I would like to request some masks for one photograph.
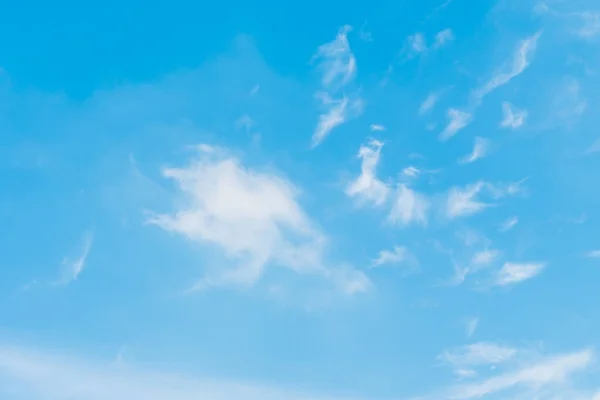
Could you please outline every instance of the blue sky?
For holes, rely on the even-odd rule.
[[[600,129],[600,7],[592,1],[436,0],[393,2],[240,2],[233,0],[214,3],[120,1],[94,5],[71,2],[7,2],[0,18],[0,395],[6,399],[294,400],[451,399],[600,400],[598,284],[600,277]]]

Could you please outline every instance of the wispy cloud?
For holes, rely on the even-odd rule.
[[[477,200],[477,196],[481,190],[485,187],[485,183],[480,181],[476,183],[469,185],[462,189],[456,187],[451,189],[448,195],[446,213],[448,217],[453,218],[472,215],[477,213],[490,206],[491,205]]]
[[[483,342],[479,342],[473,344],[449,349],[445,351],[438,356],[439,360],[455,368],[461,369],[484,365],[497,365],[508,361],[517,355],[517,349],[500,345],[495,343]]]
[[[385,126],[384,126],[380,124],[371,124],[370,126],[370,130],[373,132],[381,131],[385,131],[386,130]]]
[[[490,80],[480,87],[474,90],[473,94],[476,104],[480,103],[485,96],[498,88],[507,84],[514,78],[522,73],[528,68],[532,61],[536,50],[538,40],[543,32],[540,31],[535,34],[519,42],[514,55],[512,61],[507,63],[496,72]]]
[[[427,214],[430,204],[425,196],[416,192],[404,184],[400,184],[396,190],[394,203],[389,216],[389,220],[393,223],[404,225],[409,225],[413,223],[424,225],[427,223]]]
[[[421,104],[418,111],[419,115],[424,115],[431,111],[439,99],[439,93],[430,93]]]
[[[501,224],[499,230],[501,232],[506,232],[512,229],[519,221],[518,217],[514,216],[510,217]]]
[[[598,138],[585,152],[586,154],[590,154],[599,152],[600,150],[600,138]]]
[[[320,101],[322,107],[325,111],[319,116],[317,126],[313,134],[312,141],[312,147],[318,146],[331,132],[335,128],[345,123],[349,117],[359,114],[362,109],[362,103],[359,98],[352,100],[345,96],[339,99],[334,99],[324,92],[318,92],[317,97]]]
[[[594,250],[587,252],[585,255],[585,257],[590,258],[600,258],[600,250]]]
[[[404,246],[395,246],[390,250],[384,250],[380,251],[377,257],[372,261],[371,266],[372,268],[377,267],[384,265],[395,265],[405,263],[412,264],[416,264],[416,259],[412,253]]]
[[[511,103],[507,102],[502,102],[503,119],[500,126],[506,128],[517,129],[523,125],[528,114],[526,110],[519,110],[514,107]]]
[[[447,113],[449,121],[447,125],[444,129],[439,136],[440,140],[445,141],[449,139],[469,124],[472,120],[472,114],[468,112],[459,110],[458,109],[450,108]]]
[[[66,285],[78,279],[79,276],[85,268],[87,259],[93,243],[93,233],[90,231],[83,234],[81,249],[78,256],[74,259],[65,258],[62,263],[63,266],[60,278],[52,283],[56,285]]]
[[[274,263],[297,272],[319,275],[343,286],[350,280],[361,285],[365,291],[369,283],[368,278],[359,272],[342,274],[327,265],[324,256],[326,238],[304,212],[296,199],[298,191],[290,182],[274,174],[258,172],[242,166],[239,160],[227,154],[225,150],[204,145],[199,147],[200,155],[186,166],[179,168],[164,168],[163,175],[175,182],[178,188],[177,197],[186,201],[177,203],[172,214],[155,214],[150,216],[149,221],[167,231],[179,234],[195,242],[214,246],[222,251],[231,261],[232,266],[215,268],[194,288],[201,289],[208,286],[228,284],[241,285],[251,285],[259,280],[268,266]]]
[[[476,136],[473,150],[470,154],[460,159],[458,163],[465,164],[471,163],[477,160],[485,157],[488,153],[491,146],[490,147],[491,140],[479,137]]]
[[[317,146],[328,136],[333,129],[344,123],[347,119],[360,113],[362,109],[362,101],[356,96],[338,95],[339,91],[354,81],[357,72],[356,59],[350,47],[347,34],[351,31],[351,26],[343,26],[338,32],[336,38],[332,41],[319,46],[311,62],[318,62],[318,69],[322,72],[321,82],[322,90],[318,92],[317,96],[324,111],[319,117],[318,123],[312,138],[312,147]],[[334,98],[337,94],[339,98]]]
[[[507,262],[503,266],[498,272],[495,281],[495,285],[500,286],[504,286],[516,284],[535,277],[541,273],[546,266],[546,263],[542,262],[519,263]]]
[[[203,400],[278,400],[282,399],[297,400],[334,400],[334,397],[318,395],[271,386],[231,380],[193,377],[180,374],[149,371],[130,364],[99,362],[93,360],[76,358],[65,354],[20,347],[2,343],[0,347],[0,379],[4,382],[10,382],[11,390],[17,390],[19,397],[33,400],[60,399],[129,400],[133,399],[156,400],[197,400],[200,393]],[[9,388],[4,386],[0,390],[5,395],[15,392],[3,392]]]
[[[473,336],[477,329],[479,325],[479,318],[474,317],[467,320],[465,331],[466,329],[466,335],[469,339]]]
[[[444,29],[436,34],[433,46],[434,50],[443,46],[447,43],[452,41],[455,39],[455,35],[451,29]]]
[[[534,390],[539,390],[548,385],[564,383],[569,376],[584,369],[590,365],[593,359],[593,351],[585,349],[581,351],[548,358],[540,361],[531,365],[525,366],[515,370],[511,370],[481,381],[457,386],[450,390],[446,398],[455,400],[481,398],[515,388]]]
[[[346,190],[346,194],[351,197],[356,197],[363,202],[370,202],[376,205],[380,205],[384,203],[388,197],[389,189],[386,184],[376,178],[376,168],[380,158],[380,153],[383,146],[382,142],[373,139],[366,144],[361,146],[357,156],[361,159],[361,175],[349,184]]]

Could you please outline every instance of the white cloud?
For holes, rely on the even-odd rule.
[[[466,334],[469,339],[473,336],[478,327],[479,323],[479,318],[471,318],[467,321],[466,326]]]
[[[455,35],[451,29],[446,29],[441,31],[436,34],[435,39],[433,46],[433,48],[438,48],[455,39]]]
[[[355,57],[350,47],[347,35],[353,29],[349,26],[343,26],[338,32],[336,38],[332,41],[319,46],[316,53],[313,57],[313,61],[319,60],[319,68],[322,72],[322,76],[321,83],[324,88],[337,90],[352,81],[355,77],[357,70]]]
[[[600,250],[594,250],[587,252],[585,255],[585,257],[590,258],[600,258]]]
[[[322,276],[339,284],[338,280],[344,277],[358,281],[364,280],[360,273],[340,275],[337,270],[327,267],[323,257],[326,239],[297,203],[297,189],[287,180],[270,173],[253,171],[241,165],[237,159],[226,155],[224,150],[205,146],[199,148],[200,157],[183,168],[165,168],[162,174],[176,183],[178,188],[178,201],[173,214],[153,214],[148,221],[168,231],[182,235],[195,242],[216,247],[233,263],[233,268],[223,267],[213,271],[194,288],[199,289],[212,285],[230,284],[251,285],[259,280],[268,266],[276,265],[288,268],[298,273],[308,273]]]
[[[460,159],[458,163],[464,164],[471,163],[486,156],[490,148],[490,140],[476,136],[473,150],[470,154]]]
[[[584,152],[587,154],[595,153],[600,151],[600,138],[599,138]]]
[[[415,178],[419,176],[421,172],[419,169],[413,166],[408,166],[402,170],[402,175],[407,176],[405,177]]]
[[[249,94],[251,95],[249,96],[253,96],[257,94],[260,89],[260,85],[258,84],[256,84],[251,90]]]
[[[376,168],[380,158],[380,153],[383,146],[382,142],[375,140],[371,140],[366,145],[362,145],[359,150],[358,156],[362,161],[360,176],[349,185],[346,190],[346,194],[351,197],[357,197],[364,202],[370,202],[376,205],[380,205],[384,203],[388,197],[389,189],[385,183],[377,179],[376,174]]]
[[[389,220],[393,223],[399,223],[403,225],[409,225],[412,223],[417,223],[423,225],[427,224],[427,212],[429,208],[429,202],[424,195],[418,193],[401,183],[396,190],[396,197],[389,216]]]
[[[384,250],[380,251],[376,259],[372,260],[371,267],[377,267],[382,265],[391,264],[399,264],[407,262],[409,263],[413,263],[416,261],[414,257],[406,247],[402,246],[394,246],[392,250]]]
[[[583,38],[590,39],[595,37],[600,36],[600,13],[596,12],[587,11],[576,14],[581,18],[583,23],[581,27],[577,30],[577,34]]]
[[[0,379],[3,383],[10,382],[10,385],[0,385],[0,397],[13,399],[16,393],[19,398],[26,398],[31,400],[64,399],[109,400],[129,400],[133,399],[156,400],[196,400],[200,398],[204,400],[307,400],[311,399],[326,400],[333,400],[333,397],[315,395],[267,385],[252,384],[248,382],[186,376],[181,374],[156,372],[142,369],[130,364],[101,362],[80,359],[65,355],[50,352],[18,347],[2,343],[0,347]]]
[[[452,108],[450,108],[447,113],[448,117],[450,121],[440,135],[440,140],[444,141],[449,139],[465,127],[470,123],[472,119],[472,115],[471,113]]]
[[[409,52],[414,55],[416,53],[422,53],[427,51],[427,46],[425,36],[421,33],[416,33],[408,37]]]
[[[349,117],[358,114],[361,109],[361,104],[360,100],[355,100],[351,101],[348,97],[343,97],[340,99],[333,99],[326,93],[320,92],[317,93],[317,97],[325,111],[319,115],[317,126],[312,137],[312,147],[318,146],[331,132],[335,128],[346,122]]]
[[[518,217],[514,216],[512,216],[503,222],[499,228],[500,232],[504,232],[508,231],[514,227],[519,221]]]
[[[510,360],[517,354],[517,350],[511,347],[502,346],[494,343],[482,342],[471,344],[446,350],[438,356],[439,360],[456,368],[474,367],[484,365],[495,365],[504,363]]]
[[[546,263],[537,262],[529,263],[520,263],[506,262],[498,272],[495,282],[496,285],[501,286],[516,284],[532,278],[540,274],[545,267]]]
[[[506,372],[486,379],[481,381],[457,386],[451,389],[446,398],[456,400],[465,399],[482,398],[500,392],[515,388],[522,388],[535,390],[539,390],[544,386],[563,383],[573,374],[582,370],[589,366],[593,359],[593,353],[590,349],[548,358],[532,365],[523,367],[519,369]]]
[[[312,137],[312,147],[317,146],[328,136],[333,129],[344,123],[350,118],[359,114],[362,110],[362,100],[356,96],[341,95],[338,99],[334,97],[339,91],[354,81],[357,70],[355,57],[349,45],[347,34],[351,30],[351,26],[344,26],[338,32],[336,39],[320,46],[311,61],[319,61],[318,67],[322,74],[321,82],[322,90],[317,93],[317,97],[320,101],[321,106],[324,110],[319,117],[317,125]]]
[[[426,114],[433,109],[439,98],[439,94],[437,93],[432,93],[427,96],[427,97],[421,104],[419,110],[419,115],[423,115]]]
[[[523,125],[528,114],[526,110],[519,110],[514,107],[511,103],[507,102],[502,102],[503,119],[500,126],[506,128],[517,129]]]
[[[476,89],[474,93],[475,100],[477,104],[488,94],[498,88],[508,83],[514,78],[526,70],[531,63],[536,50],[538,40],[541,35],[541,31],[519,42],[515,53],[512,62],[506,64],[487,82],[481,87]]]
[[[485,249],[474,254],[471,260],[471,266],[488,266],[501,256],[501,252],[497,250]]]
[[[56,281],[51,283],[57,285],[67,285],[76,280],[85,268],[88,255],[91,249],[93,242],[93,232],[86,232],[83,236],[81,249],[77,258],[73,260],[65,258],[62,263],[63,266],[60,278]]]
[[[484,182],[481,181],[474,184],[468,185],[463,189],[457,188],[456,187],[451,189],[448,195],[446,213],[448,217],[453,218],[472,215],[481,211],[491,205],[478,201],[476,198],[479,193],[485,186]]]
[[[378,124],[372,124],[370,125],[370,129],[372,132],[379,131],[384,131],[386,130],[385,126]]]

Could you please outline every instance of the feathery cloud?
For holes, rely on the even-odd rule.
[[[361,146],[357,155],[361,160],[361,175],[349,184],[346,190],[346,194],[351,197],[358,197],[361,202],[370,202],[376,205],[380,205],[384,203],[388,197],[389,189],[386,184],[376,178],[376,168],[380,158],[380,153],[383,146],[382,142],[373,139],[366,144]]]
[[[585,152],[586,154],[590,154],[595,153],[600,151],[600,138],[598,138]]]
[[[378,124],[371,124],[370,126],[370,130],[373,132],[380,131],[384,131],[386,130],[385,126]]]
[[[465,164],[471,163],[486,156],[489,150],[491,140],[479,137],[476,136],[473,150],[470,154],[460,159],[458,163]]]
[[[405,226],[414,223],[425,225],[427,222],[427,214],[430,204],[424,195],[416,192],[404,184],[400,184],[397,189],[395,194],[396,196],[388,219],[393,223],[398,223]]]
[[[130,364],[95,362],[52,352],[15,346],[1,342],[0,347],[0,380],[11,383],[10,390],[15,390],[25,398],[33,400],[56,399],[129,400],[133,399],[156,400],[196,400],[200,397],[204,400],[278,400],[282,399],[297,400],[334,400],[334,397],[316,395],[272,386],[222,379],[201,378],[172,373],[167,373],[145,370]],[[8,386],[4,385],[0,391],[5,394],[14,392],[4,392],[2,389],[9,390]]]
[[[433,48],[439,48],[446,44],[447,43],[454,40],[455,36],[452,30],[450,29],[444,29],[436,34],[435,39],[433,46]]]
[[[93,232],[87,232],[83,234],[82,245],[79,256],[76,259],[72,260],[65,258],[62,263],[63,266],[60,278],[52,284],[61,285],[67,285],[76,280],[85,268],[88,255],[91,249],[93,242]]]
[[[407,262],[409,263],[413,263],[416,261],[414,257],[406,247],[402,246],[395,246],[390,250],[384,250],[380,251],[377,257],[372,261],[371,266],[372,268],[384,265],[392,264],[399,264]]]
[[[485,365],[497,365],[509,361],[517,354],[517,350],[511,347],[502,346],[494,343],[481,342],[446,350],[438,356],[439,360],[455,368],[461,368]]]
[[[446,213],[448,217],[453,218],[472,215],[481,211],[491,205],[477,200],[476,198],[479,193],[485,186],[484,182],[480,181],[470,185],[468,185],[463,189],[455,187],[451,189],[448,195]]]
[[[276,264],[302,274],[315,274],[343,285],[346,278],[360,283],[366,291],[368,279],[358,271],[354,274],[346,273],[342,274],[334,268],[330,268],[325,264],[324,253],[326,238],[305,213],[296,200],[298,191],[290,182],[278,176],[245,168],[237,159],[227,155],[224,150],[204,145],[199,147],[200,157],[183,168],[164,168],[163,175],[177,183],[179,194],[186,202],[179,202],[173,214],[155,214],[150,216],[149,221],[167,231],[179,234],[199,244],[211,245],[221,250],[226,257],[232,261],[234,268],[220,268],[213,271],[194,288],[199,289],[212,285],[231,284],[249,286],[259,280],[269,265]]]
[[[485,96],[498,88],[507,84],[514,78],[522,73],[528,68],[532,61],[536,50],[538,40],[543,32],[540,31],[535,34],[519,42],[515,53],[512,62],[506,64],[488,81],[482,86],[476,89],[473,94],[476,104],[480,103]]]
[[[506,128],[517,129],[523,125],[528,114],[526,110],[519,110],[514,107],[511,103],[507,102],[502,102],[503,119],[500,125],[501,127]]]
[[[479,323],[479,318],[474,317],[476,318],[471,318],[467,321],[465,329],[466,329],[466,337],[470,339],[474,334],[478,327]]]
[[[500,232],[506,232],[512,229],[519,221],[518,217],[514,216],[512,216],[506,220],[502,223],[499,229]]]
[[[516,388],[540,389],[544,386],[562,383],[571,375],[584,369],[589,366],[593,359],[593,352],[588,349],[580,351],[548,358],[532,365],[526,366],[516,370],[512,370],[486,379],[481,381],[457,386],[451,389],[446,398],[454,400],[458,400],[480,398],[511,389]]]
[[[447,125],[444,129],[439,136],[440,140],[445,141],[449,139],[469,124],[472,120],[472,115],[471,113],[452,108],[448,109],[447,114],[449,121]]]
[[[587,252],[585,255],[585,257],[590,258],[600,258],[600,250],[594,250]]]
[[[521,263],[506,262],[498,272],[495,281],[495,285],[500,286],[505,286],[519,283],[532,278],[540,274],[547,264],[541,262]]]
[[[324,110],[320,116],[314,133],[312,137],[312,147],[319,145],[331,132],[335,128],[347,121],[347,119],[357,115],[362,111],[362,101],[356,96],[343,95],[339,98],[333,98],[341,90],[354,81],[357,72],[356,59],[350,47],[347,35],[351,30],[351,26],[343,26],[338,32],[336,38],[332,41],[319,46],[316,53],[313,57],[312,62],[319,61],[318,68],[322,73],[321,84],[322,90],[317,93],[317,99],[320,100],[321,106]]]
[[[419,115],[424,115],[431,111],[437,102],[439,98],[439,94],[437,93],[430,93],[421,104],[418,111]]]

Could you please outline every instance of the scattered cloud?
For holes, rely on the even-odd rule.
[[[439,360],[455,368],[461,369],[485,365],[497,365],[508,361],[517,355],[517,349],[500,345],[494,343],[482,342],[471,344],[446,350],[438,356]]]
[[[384,250],[380,251],[377,257],[372,261],[371,266],[372,268],[384,265],[392,265],[404,263],[414,264],[416,260],[414,256],[406,247],[402,246],[395,246],[390,250]]]
[[[479,318],[474,317],[476,318],[471,318],[467,321],[466,326],[466,337],[470,339],[474,334],[478,327],[479,323]]]
[[[446,398],[454,400],[482,398],[486,396],[513,389],[539,390],[548,385],[564,383],[569,376],[584,369],[590,365],[593,359],[593,352],[589,349],[571,353],[547,358],[536,363],[513,370],[508,371],[481,381],[457,386],[450,390]],[[531,398],[540,398],[536,396]]]
[[[474,254],[471,261],[471,265],[479,267],[482,266],[487,266],[493,263],[497,259],[501,256],[501,252],[497,250],[487,249],[481,251]]]
[[[598,138],[585,152],[586,154],[590,154],[599,152],[600,150],[600,138]]]
[[[79,255],[73,260],[66,258],[63,260],[62,265],[63,266],[60,278],[52,284],[59,285],[66,285],[78,279],[79,276],[85,268],[87,259],[93,243],[93,232],[86,232],[83,236],[81,249]]]
[[[585,257],[590,258],[600,258],[600,250],[594,250],[587,252],[585,255]]]
[[[433,46],[433,48],[439,48],[446,44],[447,43],[454,40],[455,36],[452,30],[450,29],[444,29],[436,34],[435,39]]]
[[[576,31],[578,35],[584,38],[589,39],[594,38],[600,36],[600,13],[598,12],[585,11],[585,12],[576,13],[577,16],[581,18],[582,24]]]
[[[473,150],[470,154],[460,159],[458,163],[465,164],[471,163],[479,159],[483,158],[487,155],[490,148],[490,140],[476,136]]]
[[[449,139],[469,124],[472,120],[472,115],[471,113],[452,108],[450,108],[447,113],[448,119],[449,117],[449,122],[445,128],[439,136],[440,140],[445,141]]]
[[[385,126],[378,124],[371,124],[370,126],[370,130],[373,132],[380,131],[384,131],[386,130]]]
[[[439,99],[439,94],[437,93],[430,93],[426,98],[421,104],[419,110],[419,115],[424,115],[431,111],[438,101]]]
[[[517,48],[511,62],[507,63],[496,72],[491,79],[482,86],[476,89],[473,94],[476,104],[479,104],[485,96],[498,88],[507,84],[514,78],[522,73],[528,68],[532,61],[536,50],[538,40],[543,32],[540,31],[535,34],[527,38],[522,40],[517,44]]]
[[[412,57],[417,54],[427,51],[427,45],[425,37],[422,33],[415,33],[407,38],[407,42],[409,47],[408,49],[409,57]]]
[[[319,61],[318,67],[322,73],[321,83],[323,88],[336,90],[343,87],[352,81],[355,77],[357,71],[356,64],[356,59],[350,47],[348,39],[348,34],[352,28],[347,25],[339,29],[337,36],[334,40],[319,46],[316,53],[313,57],[312,61]]]
[[[479,182],[469,185],[462,189],[456,187],[451,189],[448,195],[446,213],[448,217],[453,218],[472,215],[477,213],[490,206],[491,205],[477,200],[477,196],[479,193],[485,186],[484,182],[479,181]]]
[[[518,217],[514,216],[510,217],[502,223],[499,229],[500,232],[506,232],[512,229],[519,221]]]
[[[312,143],[313,148],[319,145],[331,132],[335,128],[345,123],[351,117],[358,115],[362,110],[362,103],[360,99],[350,99],[345,96],[339,99],[335,99],[331,97],[325,92],[318,92],[317,96],[324,111],[323,113],[319,115],[317,126],[313,134]]]
[[[430,204],[424,195],[416,192],[404,184],[400,184],[396,190],[394,203],[389,216],[389,220],[393,223],[400,224],[405,226],[414,223],[425,225],[427,222],[427,214]]]
[[[48,351],[20,347],[2,343],[0,347],[0,380],[11,383],[0,388],[0,392],[11,398],[18,392],[18,398],[25,398],[33,400],[56,399],[128,400],[137,398],[148,400],[196,400],[201,393],[204,400],[278,400],[282,399],[297,400],[317,399],[322,400],[334,400],[334,397],[309,394],[282,388],[239,381],[220,379],[192,377],[170,372],[166,373],[146,370],[127,363],[105,362],[76,358],[71,356]]]
[[[546,263],[539,262],[525,263],[520,263],[506,262],[499,271],[495,280],[495,285],[501,286],[505,286],[519,283],[533,278],[542,272],[546,265]]]
[[[311,61],[318,62],[318,68],[322,74],[321,83],[322,89],[316,94],[323,110],[319,117],[316,129],[312,137],[312,146],[316,148],[331,132],[335,128],[346,122],[350,118],[358,115],[362,110],[362,100],[357,96],[339,95],[339,92],[354,81],[357,71],[355,57],[350,47],[347,35],[351,31],[351,26],[345,26],[339,29],[336,39],[320,46]]]
[[[260,85],[258,84],[256,84],[251,90],[249,94],[251,95],[249,96],[253,96],[257,94],[260,89]]]
[[[366,144],[361,146],[358,153],[358,158],[362,159],[361,172],[359,177],[350,183],[346,190],[346,194],[351,197],[357,197],[362,202],[370,202],[376,205],[380,205],[384,203],[388,197],[389,189],[386,184],[376,178],[376,168],[380,158],[380,153],[383,146],[382,142],[373,139]]]
[[[408,166],[402,170],[402,175],[406,177],[412,178],[416,178],[420,175],[421,171],[417,168],[413,166]]]
[[[178,188],[177,199],[181,198],[172,214],[152,214],[147,221],[169,232],[179,234],[198,244],[215,246],[232,262],[233,267],[221,267],[214,270],[194,288],[202,289],[208,286],[229,284],[249,286],[259,280],[268,266],[273,264],[288,268],[300,274],[316,274],[340,284],[347,278],[353,282],[366,282],[367,278],[358,273],[341,273],[338,269],[327,266],[324,257],[326,238],[305,213],[297,201],[298,190],[288,181],[274,174],[255,171],[244,167],[237,158],[227,155],[225,150],[204,145],[198,148],[201,155],[186,166],[179,168],[164,168],[163,175],[175,182]]]
[[[511,103],[507,102],[502,102],[503,119],[500,125],[501,127],[506,128],[517,129],[523,125],[528,114],[526,110],[519,110],[514,107]]]

